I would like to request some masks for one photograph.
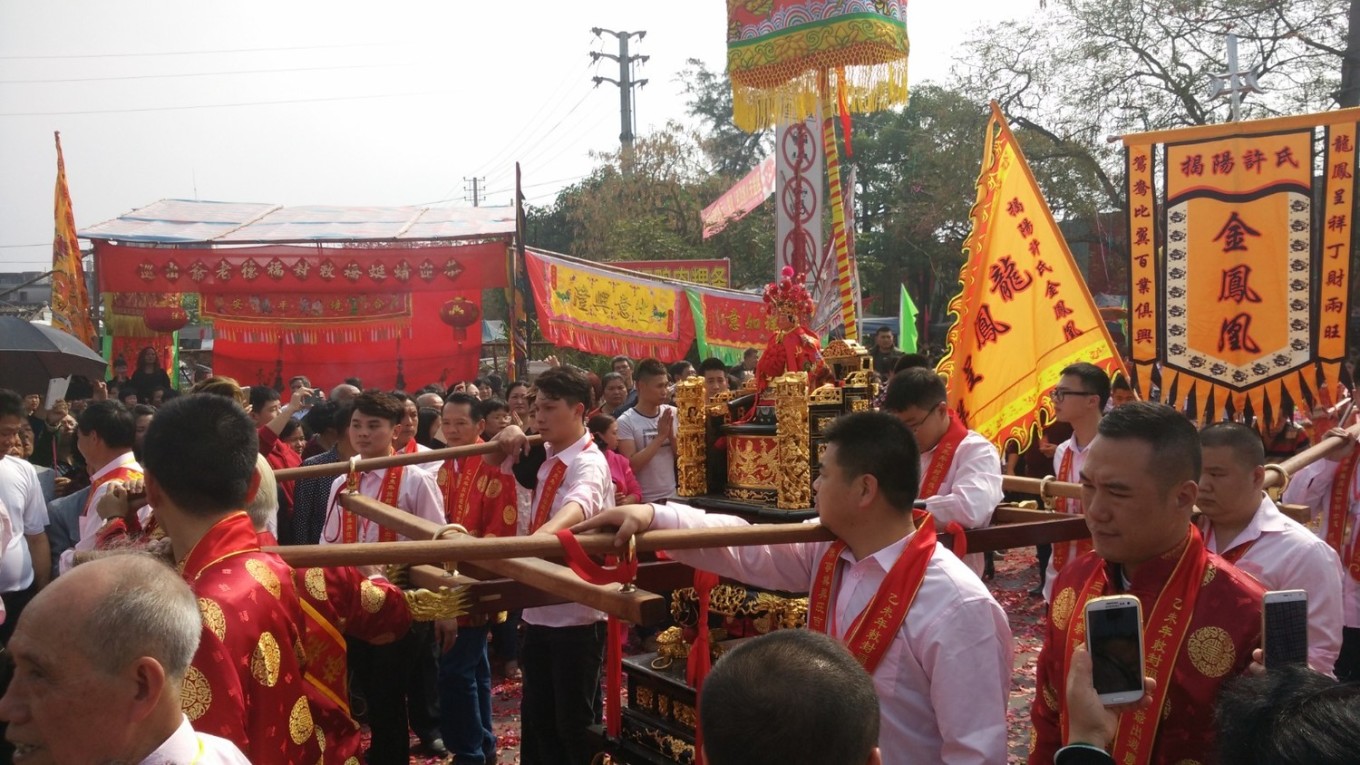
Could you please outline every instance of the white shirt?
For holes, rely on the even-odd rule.
[[[249,761],[233,743],[226,739],[194,731],[186,715],[174,733],[153,752],[141,761],[138,765],[251,765]]]
[[[25,535],[44,533],[48,520],[47,509],[34,467],[26,461],[7,455],[0,459],[0,501],[7,509],[12,528],[17,532],[12,535],[0,560],[0,592],[23,591],[33,583],[33,565]]]
[[[983,436],[969,430],[956,449],[950,466],[936,494],[925,498],[926,508],[937,520],[937,530],[944,531],[947,524],[956,522],[966,529],[982,528],[990,524],[995,508],[1003,499],[1001,464],[999,455],[994,445]],[[981,576],[985,563],[984,557],[980,552],[964,556],[963,561],[977,575]],[[924,480],[938,446],[920,456],[921,475]]]
[[[87,498],[81,514],[78,518],[79,539],[74,546],[74,550],[86,551],[95,549],[96,535],[105,522],[97,511],[99,501],[112,489],[113,481],[95,487]],[[94,485],[114,471],[124,467],[141,473],[142,468],[136,461],[131,451],[116,457],[100,469],[91,475],[91,485]],[[69,569],[73,550],[64,551],[61,557],[63,574]],[[144,506],[139,513],[139,518],[146,514],[148,510]]]
[[[1282,503],[1306,505],[1310,508],[1312,517],[1308,527],[1319,537],[1325,540],[1330,502],[1330,495],[1338,464],[1336,460],[1324,459],[1315,462],[1296,473],[1281,496]],[[1342,560],[1343,576],[1343,602],[1344,626],[1354,628],[1360,628],[1360,583],[1345,570],[1346,563]],[[1356,470],[1348,491],[1350,497],[1348,522],[1352,527],[1347,544],[1354,544],[1356,534],[1360,527],[1360,470]]]
[[[881,723],[879,745],[884,765],[917,765],[923,763],[994,764],[1007,762],[1007,712],[1012,671],[1011,632],[1004,612],[979,579],[951,552],[937,545],[911,608],[872,677],[880,702]],[[804,592],[811,588],[818,565],[830,542],[669,551],[668,555],[684,563],[760,587],[789,592]],[[834,635],[841,640],[856,616],[865,609],[911,537],[906,537],[858,562],[845,550],[832,606]],[[703,512],[677,502],[656,506],[652,528],[697,528],[746,525],[742,519]]]
[[[605,456],[595,445],[588,431],[582,438],[556,454],[552,444],[545,444],[547,458],[537,472],[537,485],[529,512],[520,514],[518,531],[520,535],[527,535],[550,473],[558,459],[567,465],[566,471],[551,504],[547,518],[553,518],[567,503],[576,502],[582,507],[587,518],[614,505],[613,484]],[[521,619],[528,624],[549,627],[581,626],[595,623],[606,618],[604,613],[580,604],[565,604],[524,609]]]
[[[1233,540],[1220,540],[1210,524],[1205,540],[1209,551],[1219,554],[1250,542],[1250,547],[1234,565],[1258,581],[1267,590],[1304,589],[1308,595],[1308,620],[1309,664],[1318,671],[1331,675],[1340,650],[1343,620],[1343,568],[1336,552],[1307,528],[1284,515],[1270,498],[1263,494],[1258,508],[1250,523]]]
[[[438,489],[434,474],[425,470],[403,469],[398,494],[397,507],[407,512],[441,526],[446,523],[443,498]],[[348,476],[341,475],[333,483],[329,496],[325,522],[320,540],[321,544],[340,543],[342,539],[344,510],[335,502],[338,494],[346,485]],[[359,494],[379,500],[383,481],[387,472],[386,468],[359,474]],[[379,542],[380,525],[356,515],[357,542]],[[399,534],[398,539],[407,539]]]
[[[1060,482],[1080,483],[1080,473],[1084,465],[1090,443],[1080,447],[1076,445],[1075,435],[1058,445],[1054,454],[1054,475]],[[1051,603],[1052,587],[1058,573],[1053,562],[1055,558],[1051,557],[1047,566],[1043,592],[1044,600]],[[1068,548],[1067,561],[1075,560],[1078,555],[1077,541],[1053,543],[1055,555],[1059,544]],[[1082,512],[1081,499],[1065,498],[1069,511]],[[1069,450],[1072,454],[1070,469],[1065,476],[1061,470],[1064,457]]]
[[[13,537],[22,535],[16,534],[11,523],[9,514],[3,502],[4,501],[0,501],[0,560],[2,560],[9,544]],[[4,623],[6,619],[6,613],[3,601],[0,599],[0,624]]]
[[[634,467],[634,472],[642,491],[643,502],[662,501],[675,495],[677,483],[676,470],[676,455],[674,449],[675,430],[673,425],[669,442],[657,449],[648,463],[641,468]],[[634,406],[617,419],[620,442],[631,442],[638,453],[658,437],[658,426],[660,417],[666,410],[670,410],[674,419],[677,407],[661,404],[656,417],[645,417]]]

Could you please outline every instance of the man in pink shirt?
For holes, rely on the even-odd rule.
[[[814,486],[819,519],[839,541],[668,552],[681,562],[761,587],[785,591],[811,591],[809,626],[841,640],[870,672],[881,703],[879,745],[886,765],[921,763],[978,764],[1007,761],[1006,713],[1011,676],[1011,632],[1004,612],[977,577],[957,557],[934,541],[934,518],[912,510],[919,486],[919,456],[910,429],[890,414],[863,411],[838,419],[826,432],[820,474]],[[671,502],[665,505],[632,505],[605,511],[574,527],[576,531],[612,526],[619,528],[616,542],[622,546],[633,533],[651,528],[695,528],[744,525],[744,521]]]
[[[1308,594],[1308,655],[1311,668],[1331,675],[1340,651],[1343,624],[1342,595],[1343,570],[1337,553],[1305,526],[1285,516],[1262,490],[1265,472],[1263,442],[1256,431],[1238,423],[1222,422],[1207,426],[1199,434],[1202,456],[1202,468],[1196,505],[1202,514],[1200,524],[1206,547],[1257,580],[1267,590],[1304,589]]]

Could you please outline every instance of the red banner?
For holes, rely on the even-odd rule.
[[[327,390],[349,377],[358,377],[365,386],[393,390],[400,382],[405,390],[412,391],[434,382],[445,386],[475,377],[481,347],[479,330],[464,331],[461,341],[457,331],[441,322],[438,311],[445,301],[459,295],[476,301],[480,296],[480,291],[465,292],[419,293],[413,296],[409,339],[321,344],[295,341],[294,333],[282,332],[278,341],[271,343],[243,343],[217,338],[213,355],[213,372],[234,377],[243,385],[271,385],[295,375],[306,375],[317,386]]]
[[[745,295],[739,296],[714,293],[702,290],[688,290],[692,312],[696,319],[697,338],[701,357],[716,356],[725,359],[739,359],[742,352],[749,348],[763,348],[775,328],[773,317],[766,315],[765,305],[760,295]]]
[[[773,194],[775,186],[775,157],[772,155],[761,162],[731,188],[701,212],[703,227],[702,239],[707,239],[723,230],[728,224],[739,220],[758,207]]]
[[[402,247],[386,243],[379,247],[332,247],[279,245],[254,247],[176,248],[113,244],[96,240],[95,255],[101,291],[118,292],[178,292],[259,294],[264,293],[340,293],[390,291],[413,292],[442,292],[507,287],[506,243],[498,241],[461,245]]]

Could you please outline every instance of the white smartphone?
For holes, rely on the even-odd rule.
[[[1307,665],[1308,645],[1307,593],[1303,590],[1267,591],[1264,596],[1263,621],[1263,652],[1265,665],[1269,668],[1292,664]]]
[[[1141,605],[1136,597],[1129,595],[1112,595],[1089,600],[1085,607],[1086,645],[1093,661],[1093,683],[1103,705],[1109,706],[1132,703],[1141,699],[1144,693],[1144,653]]]

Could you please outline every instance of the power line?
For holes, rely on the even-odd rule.
[[[152,79],[179,78],[211,76],[224,76],[256,74],[344,70],[393,67],[415,66],[415,64],[383,64],[348,65],[324,67],[307,67],[206,72],[98,77],[80,78],[62,78],[15,80],[0,80],[0,84],[47,84]]]
[[[437,91],[420,91],[420,92],[333,97],[321,98],[215,104],[203,104],[182,106],[95,110],[7,113],[0,113],[0,117],[18,117],[125,113],[166,111],[257,106],[280,105],[394,98],[413,96],[437,95]]]
[[[0,249],[19,248],[44,247],[51,246],[52,242],[45,242],[47,243],[27,244],[0,244]]]
[[[225,54],[311,50],[356,48],[361,47],[391,47],[392,43],[357,43],[349,44],[252,48],[182,51],[174,51],[127,53],[78,54],[0,56],[0,60],[39,60],[105,58],[129,58],[186,55]]]

